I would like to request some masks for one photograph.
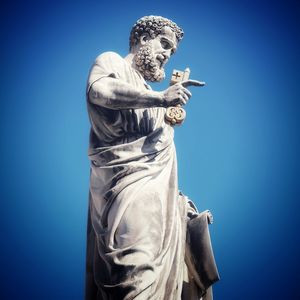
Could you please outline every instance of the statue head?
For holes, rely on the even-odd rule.
[[[165,76],[164,67],[170,57],[176,50],[177,46],[183,35],[183,30],[170,20],[159,16],[145,16],[137,21],[132,28],[130,35],[130,52],[134,54],[134,61],[136,69],[139,71],[146,80],[154,82],[163,80]]]

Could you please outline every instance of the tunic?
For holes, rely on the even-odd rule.
[[[93,104],[88,97],[87,102],[91,126],[89,152],[89,158],[91,162],[88,227],[87,254],[86,300],[148,299],[163,300],[174,300],[181,299],[182,286],[185,269],[184,258],[186,232],[187,204],[179,194],[177,179],[177,164],[175,147],[173,141],[174,129],[164,121],[165,108],[159,107],[136,109],[112,109],[101,106],[101,102]],[[139,89],[150,89],[145,81],[127,62],[116,53],[106,52],[97,58],[89,76],[87,91],[102,77],[108,77],[125,82]]]

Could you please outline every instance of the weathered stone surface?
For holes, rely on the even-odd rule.
[[[185,88],[192,85],[201,86],[202,82],[186,79],[172,85],[164,91],[153,91],[145,81],[162,81],[165,76],[163,67],[175,51],[184,33],[174,22],[161,17],[151,16],[138,20],[130,33],[130,52],[124,59],[114,52],[107,52],[98,56],[90,72],[87,89],[87,103],[91,126],[89,153],[91,163],[87,253],[86,300],[151,299],[155,300],[200,299],[203,292],[193,279],[185,262],[187,221],[198,216],[197,210],[188,198],[178,191],[176,154],[173,140],[174,129],[164,117],[168,107],[186,104],[192,94]]]

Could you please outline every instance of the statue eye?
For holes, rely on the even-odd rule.
[[[172,45],[166,40],[162,39],[161,41],[161,45],[163,49],[168,50],[172,48]]]

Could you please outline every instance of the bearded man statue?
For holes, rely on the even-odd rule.
[[[107,52],[98,56],[89,74],[87,89],[87,104],[91,125],[89,151],[89,158],[91,162],[87,249],[86,300],[143,300],[150,299],[157,300],[200,299],[207,296],[197,285],[190,274],[185,258],[186,251],[187,221],[197,215],[197,211],[187,197],[178,191],[176,154],[173,140],[174,129],[165,119],[166,108],[170,106],[185,105],[191,96],[188,86],[200,86],[201,82],[190,80],[176,84],[163,91],[153,91],[146,81],[157,82],[165,78],[164,66],[175,51],[184,33],[174,22],[160,16],[148,16],[139,19],[133,27],[130,34],[130,53],[124,58],[113,52]]]

